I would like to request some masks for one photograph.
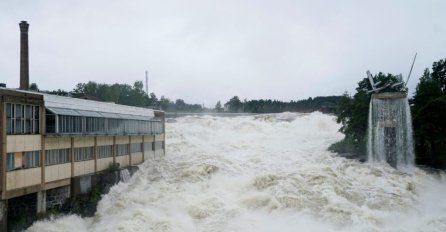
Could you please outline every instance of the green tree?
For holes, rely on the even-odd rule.
[[[152,92],[152,94],[151,92],[148,100],[148,105],[151,106],[158,106],[158,99],[155,94],[155,93]]]
[[[419,109],[414,121],[414,128],[416,141],[416,145],[417,163],[427,165],[436,168],[446,168],[446,95],[429,101],[428,103]]]
[[[232,112],[242,112],[243,107],[242,103],[238,97],[239,96],[234,96],[234,97],[230,99],[226,104],[225,102],[225,106],[228,107],[229,111]]]
[[[177,99],[175,102],[175,108],[180,111],[185,111],[186,109],[186,104],[184,100],[182,99]]]
[[[170,99],[163,96],[162,95],[159,101],[159,106],[162,108],[160,109],[167,110],[169,109],[170,102]]]
[[[437,62],[434,62],[432,66],[432,75],[431,73],[432,78],[438,82],[443,93],[444,94],[446,94],[446,59],[442,59]]]
[[[419,164],[426,165],[437,168],[446,168],[446,109],[445,76],[446,64],[444,60],[441,60],[433,63],[432,72],[427,69],[426,68],[416,88],[416,91],[413,100],[413,106],[412,110],[413,114],[413,124],[415,141],[416,161]]]
[[[36,83],[31,83],[29,87],[29,88],[31,91],[35,91],[38,92],[39,90],[39,89]]]
[[[222,106],[220,101],[219,100],[216,104],[215,109],[216,112],[222,112],[223,110]]]

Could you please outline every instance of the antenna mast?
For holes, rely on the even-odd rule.
[[[148,88],[148,71],[147,70],[145,71],[146,77],[146,83],[145,88],[146,86],[146,91],[147,95],[149,95]]]

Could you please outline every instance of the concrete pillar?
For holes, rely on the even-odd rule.
[[[19,23],[21,35],[20,50],[20,89],[23,90],[28,90],[29,88],[29,59],[28,38],[28,31],[29,25],[26,21],[22,21]]]
[[[7,200],[0,200],[0,231],[7,231]]]
[[[37,218],[40,219],[44,218],[46,213],[46,191],[39,191],[41,192],[37,192],[37,203],[36,207],[37,211]]]

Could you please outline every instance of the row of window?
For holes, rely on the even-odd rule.
[[[55,115],[47,112],[46,119],[46,133],[56,133],[75,134],[155,134],[164,133],[163,124],[161,120],[151,121],[117,119],[101,118],[91,117],[73,116],[59,115]]]
[[[82,161],[89,160],[93,159],[93,147],[82,147],[78,148],[75,148],[74,151],[74,161]]]
[[[40,152],[38,151],[28,151],[30,152],[8,153],[7,154],[7,159],[6,161],[7,171],[10,171],[15,169],[28,168],[39,167],[40,165]]]
[[[45,153],[45,165],[49,165],[60,164],[71,162],[70,155],[70,149],[66,148],[68,149],[60,149],[46,150]]]
[[[97,146],[97,157],[99,158],[103,158],[112,157],[113,155],[113,145],[107,145],[103,146]]]
[[[7,171],[23,168],[31,168],[40,166],[40,151],[29,151],[31,152],[7,153]],[[132,153],[142,152],[142,147],[146,151],[153,151],[163,149],[164,142],[160,141],[155,141],[157,142],[135,143],[130,145],[128,144],[116,144],[116,156],[128,155],[130,147],[131,154]],[[70,155],[70,149],[66,148],[67,149],[54,149],[45,151],[45,164],[46,166],[71,162]],[[79,161],[92,160],[94,147],[83,147],[79,148],[74,148],[74,161]],[[98,158],[105,158],[113,156],[113,145],[106,145],[104,146],[97,146],[97,154]]]
[[[129,144],[117,144],[116,147],[116,156],[128,155],[129,153]]]
[[[147,121],[138,120],[116,119],[90,117],[59,115],[55,115],[48,111],[46,111],[46,129],[47,133],[84,134],[157,134],[165,132],[161,120]],[[39,125],[40,119],[39,106],[24,104],[6,103],[6,115],[7,119],[6,128],[7,134],[39,134]]]
[[[39,134],[39,106],[22,104],[6,103],[7,130],[7,134]]]

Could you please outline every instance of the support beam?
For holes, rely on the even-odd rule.
[[[0,231],[7,231],[7,210],[8,206],[7,204],[7,200],[1,200],[0,203]]]
[[[40,219],[44,218],[46,214],[46,191],[39,191],[41,192],[37,192],[37,203],[36,208],[37,212],[37,218]]]

